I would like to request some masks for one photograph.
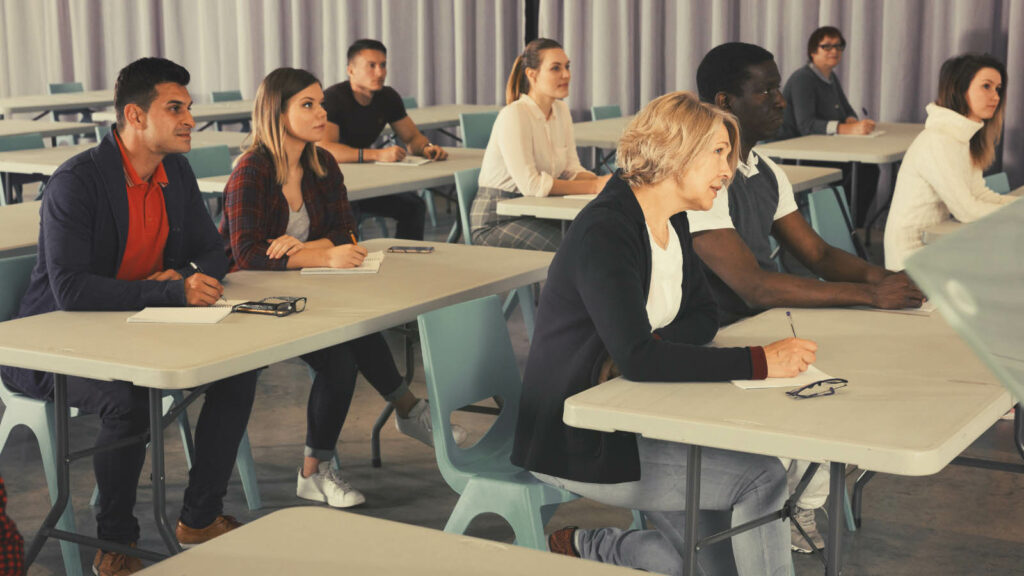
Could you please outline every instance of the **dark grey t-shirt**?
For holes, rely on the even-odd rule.
[[[779,132],[779,139],[786,139],[811,134],[826,134],[829,121],[836,121],[842,123],[847,117],[858,117],[848,101],[837,76],[833,72],[829,83],[809,65],[800,68],[791,75],[783,90],[783,95],[786,101],[783,124]]]

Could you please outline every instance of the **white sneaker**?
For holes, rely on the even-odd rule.
[[[365,503],[365,496],[342,479],[338,471],[330,468],[330,461],[320,462],[318,473],[303,478],[301,466],[298,471],[296,495],[301,498],[317,502],[324,502],[333,507],[340,508],[346,508]]]
[[[404,434],[420,441],[429,446],[433,446],[432,423],[427,399],[419,399],[405,419],[396,414],[396,428]],[[454,441],[459,445],[466,441],[468,434],[464,428],[452,423],[451,428]]]

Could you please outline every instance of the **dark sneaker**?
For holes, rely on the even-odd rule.
[[[183,548],[190,548],[208,541],[243,525],[231,516],[223,515],[217,517],[209,526],[199,529],[188,527],[179,520],[176,529],[176,537]]]
[[[575,532],[579,528],[575,526],[570,526],[555,531],[548,536],[548,545],[551,552],[578,558],[580,555],[574,543]]]
[[[102,550],[98,550],[94,559],[92,568],[93,572],[96,576],[126,576],[142,570],[143,566],[139,558],[116,552],[106,552]]]

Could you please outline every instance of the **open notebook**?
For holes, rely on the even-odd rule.
[[[219,322],[230,313],[234,305],[244,302],[246,300],[223,300],[212,306],[206,307],[148,307],[128,318],[127,323],[159,323],[182,324],[214,324]]]
[[[377,251],[368,254],[361,265],[357,267],[351,268],[310,267],[301,269],[301,275],[338,275],[361,274],[372,274],[378,272],[384,257],[384,251]]]
[[[395,162],[377,161],[375,163],[376,165],[395,166],[421,166],[432,161],[428,158],[417,156],[408,155],[400,161]]]
[[[806,371],[796,376],[788,378],[770,378],[762,380],[732,380],[733,384],[742,389],[781,388],[794,388],[804,386],[813,382],[822,380],[826,380],[832,377],[811,364]]]

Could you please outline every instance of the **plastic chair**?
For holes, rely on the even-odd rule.
[[[475,168],[455,173],[456,193],[458,199],[459,219],[464,243],[472,246],[472,241],[469,214],[478,189],[479,168]],[[509,293],[503,308],[504,315],[507,321],[518,304],[521,304],[523,318],[528,337],[532,341],[535,323],[535,313],[531,286],[527,285],[517,288]]]
[[[5,446],[12,430],[19,425],[27,426],[36,437],[52,504],[57,496],[54,412],[49,402],[38,400],[11,391],[0,380],[0,398],[5,406],[0,425],[0,452]],[[35,253],[0,259],[0,321],[9,320],[17,311],[23,294],[27,288],[31,271],[36,261]],[[60,544],[66,572],[70,576],[82,576],[81,559],[78,544],[61,540]],[[56,528],[75,532],[76,528],[73,508],[70,499],[64,513],[58,521]],[[77,415],[77,410],[71,409],[72,416]]]
[[[811,227],[829,244],[846,251],[856,256],[857,252],[844,214],[849,214],[844,195],[841,187],[818,189],[808,194],[808,203]]]
[[[230,174],[232,170],[232,160],[229,147],[225,145],[195,148],[184,154],[197,178],[202,178]],[[207,208],[210,215],[218,225],[223,212],[223,192],[201,192],[202,197],[207,201]],[[213,201],[214,208],[211,209],[209,201]]]
[[[414,109],[418,108],[418,102],[415,96],[409,97],[402,97],[403,106],[407,109]]]
[[[463,113],[460,114],[460,126],[462,137],[464,147],[481,149],[486,148],[498,113],[499,112]]]
[[[462,534],[475,517],[483,513],[494,513],[507,520],[515,533],[517,544],[539,550],[546,550],[544,526],[559,504],[576,499],[574,494],[540,482],[527,471],[510,463],[520,397],[521,380],[499,300],[495,295],[420,315],[418,320],[432,421],[435,452],[440,472],[451,488],[461,495],[445,527],[445,532]],[[455,409],[497,396],[502,400],[501,411],[484,436],[471,447],[464,449],[457,446],[452,436],[450,416]]]
[[[993,191],[1001,195],[1009,193],[1011,189],[1007,173],[1003,172],[999,172],[985,177],[986,186]]]
[[[107,136],[111,131],[111,125],[96,125],[95,128],[95,135],[98,142]]]
[[[591,106],[592,119],[595,121],[611,118],[618,118],[622,116],[620,105],[608,105],[604,106]],[[615,151],[613,150],[606,155],[600,158],[598,165],[599,170],[603,167],[613,174],[618,168],[616,161]]]
[[[66,83],[52,83],[48,84],[48,94],[55,94],[84,92],[83,84],[79,82],[68,82]],[[89,122],[93,119],[91,118],[92,110],[87,108],[69,110],[55,111],[51,113],[53,121],[60,121],[60,114],[79,114],[78,120],[82,122]],[[71,135],[72,140],[76,145],[79,141],[79,135]],[[53,137],[53,143],[56,147],[56,137]]]
[[[25,174],[5,173],[0,175],[3,182],[3,204],[7,204],[22,201],[22,188],[24,184],[35,182],[46,182],[48,177],[36,174]],[[46,147],[41,133],[30,133],[0,136],[0,152],[40,149]]]
[[[232,101],[239,101],[243,99],[240,90],[229,90],[227,91],[215,91],[211,93],[211,98],[213,103]],[[249,120],[235,120],[233,121],[219,121],[215,122],[217,130],[221,131],[225,125],[239,124],[242,132],[251,132]]]

